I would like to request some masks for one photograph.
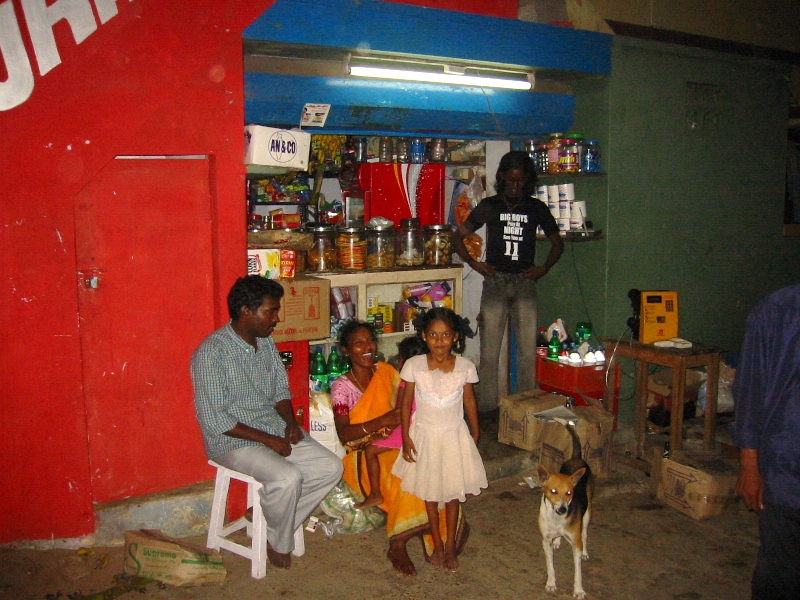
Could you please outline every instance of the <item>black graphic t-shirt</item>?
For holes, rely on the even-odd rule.
[[[501,195],[484,198],[472,211],[463,226],[473,232],[485,224],[487,228],[486,253],[486,262],[500,272],[509,273],[520,273],[534,265],[536,233],[537,226],[541,225],[546,236],[559,233],[558,225],[546,205],[537,199],[529,197],[524,199],[505,199]]]

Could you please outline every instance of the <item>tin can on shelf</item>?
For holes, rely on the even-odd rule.
[[[400,228],[398,229],[396,239],[396,250],[395,265],[405,267],[422,265],[424,262],[422,233],[420,227],[419,219],[415,218],[406,218],[401,220]]]
[[[452,251],[451,238],[452,230],[449,225],[439,224],[435,225],[429,225],[424,228],[424,264],[432,266],[436,266],[451,265]]]
[[[366,263],[366,248],[367,244],[364,229],[357,227],[347,227],[338,229],[336,240],[336,246],[337,262],[340,269],[353,271],[360,270],[364,270]]]
[[[306,252],[306,265],[308,270],[312,272],[326,272],[335,270],[337,266],[336,237],[334,226],[330,225],[315,225],[307,228],[306,231],[313,234],[312,248]]]
[[[395,234],[393,226],[375,226],[369,227],[366,233],[367,248],[366,269],[385,269],[395,267]]]

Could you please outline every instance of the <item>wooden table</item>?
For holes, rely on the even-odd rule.
[[[646,425],[649,365],[654,364],[672,368],[671,396],[673,400],[672,404],[670,428],[670,451],[679,451],[682,446],[683,422],[683,400],[687,368],[700,367],[705,366],[707,371],[706,388],[706,400],[704,428],[704,451],[713,449],[715,442],[716,417],[720,356],[727,350],[718,347],[695,343],[691,348],[684,349],[657,347],[651,344],[643,344],[629,338],[600,338],[604,345],[606,358],[610,369],[612,361],[620,357],[631,359],[637,361],[636,376],[636,399],[634,428],[635,438],[635,459],[650,461],[644,458],[644,442]],[[612,390],[606,389],[604,400],[606,406],[610,406]]]

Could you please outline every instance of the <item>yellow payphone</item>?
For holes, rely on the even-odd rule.
[[[678,337],[679,324],[678,309],[678,295],[676,291],[641,291],[639,335],[639,341],[646,344]]]

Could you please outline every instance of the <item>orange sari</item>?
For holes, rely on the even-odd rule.
[[[400,454],[400,450],[393,449],[379,454],[381,476],[380,485],[383,503],[378,507],[387,514],[387,534],[389,538],[408,540],[413,537],[422,537],[424,544],[425,555],[429,556],[433,549],[433,545],[424,500],[402,490],[400,479],[392,474],[392,467]],[[351,424],[362,423],[378,417],[394,408],[397,386],[400,381],[398,371],[386,363],[379,362],[368,387],[349,414]],[[360,492],[366,497],[370,490],[365,459],[362,451],[351,451],[343,458],[344,470],[343,478],[352,489]],[[456,547],[458,553],[466,542],[467,526],[462,512],[459,508]],[[446,527],[444,510],[441,510],[439,519],[442,539],[446,539]]]

